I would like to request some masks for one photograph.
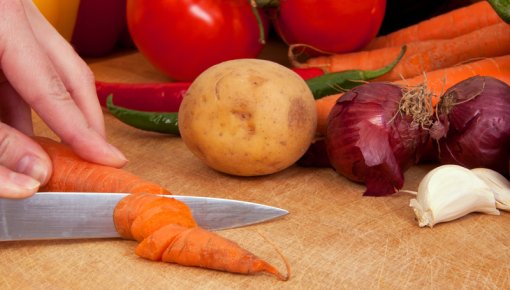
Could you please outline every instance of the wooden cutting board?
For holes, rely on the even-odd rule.
[[[510,214],[502,212],[500,216],[471,214],[457,221],[438,225],[432,229],[418,227],[409,204],[410,194],[401,193],[386,197],[363,197],[364,186],[349,181],[329,169],[302,168],[294,166],[274,175],[250,178],[232,177],[211,170],[194,157],[178,137],[145,132],[126,126],[105,112],[105,121],[109,140],[124,152],[130,161],[126,169],[165,186],[176,194],[207,196],[237,199],[266,204],[287,209],[291,214],[272,222],[219,232],[285,271],[284,264],[266,238],[282,251],[293,269],[290,281],[282,282],[268,275],[245,276],[144,260],[134,254],[135,242],[120,239],[6,242],[0,243],[0,288],[5,289],[207,289],[394,289],[398,288],[427,289],[510,289]],[[169,81],[157,71],[139,54],[133,52],[106,59],[91,60],[90,64],[98,80],[133,82]],[[420,180],[434,165],[420,165],[407,170],[404,189],[415,190]],[[53,137],[53,133],[34,115],[37,134]],[[273,54],[262,54],[269,59],[280,56]]]

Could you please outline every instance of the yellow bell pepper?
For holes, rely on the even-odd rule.
[[[32,0],[46,18],[65,39],[69,41],[71,40],[79,8],[80,0]]]

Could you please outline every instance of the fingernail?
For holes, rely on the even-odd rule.
[[[124,154],[118,149],[114,146],[110,144],[108,144],[110,148],[110,150],[116,158],[120,160],[124,163],[126,163],[128,161]]]
[[[35,156],[31,155],[27,155],[22,157],[19,162],[16,171],[23,174],[27,175],[40,182],[41,183],[45,183],[48,177],[48,170],[44,163],[40,159]]]
[[[15,195],[21,195],[25,196],[29,193],[35,193],[41,184],[35,179],[25,175],[13,172],[9,175],[9,179],[11,182],[11,186],[9,186],[9,193]]]

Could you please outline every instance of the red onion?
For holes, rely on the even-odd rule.
[[[508,176],[510,157],[510,86],[503,82],[491,77],[476,76],[465,80],[448,89],[442,97],[437,107],[437,121],[433,124],[430,134],[432,138],[438,140],[440,163],[449,163],[461,165],[468,168],[483,167],[491,169]]]
[[[423,122],[430,122],[431,107],[422,94],[405,93],[401,87],[392,84],[375,82],[362,85],[351,90],[344,94],[337,102],[330,113],[326,137],[326,149],[331,163],[337,172],[354,181],[366,183],[364,195],[377,196],[392,194],[402,187],[404,182],[403,171],[417,162],[428,141],[428,131],[422,127],[430,125]],[[415,109],[412,113],[407,109]]]

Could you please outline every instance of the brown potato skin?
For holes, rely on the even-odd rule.
[[[178,121],[182,139],[190,151],[209,166],[221,172],[239,176],[255,176],[271,174],[282,170],[292,165],[304,154],[314,137],[317,122],[315,103],[312,93],[302,78],[288,68],[270,61],[258,59],[238,59],[224,62],[211,67],[196,78],[188,90],[180,107]]]

